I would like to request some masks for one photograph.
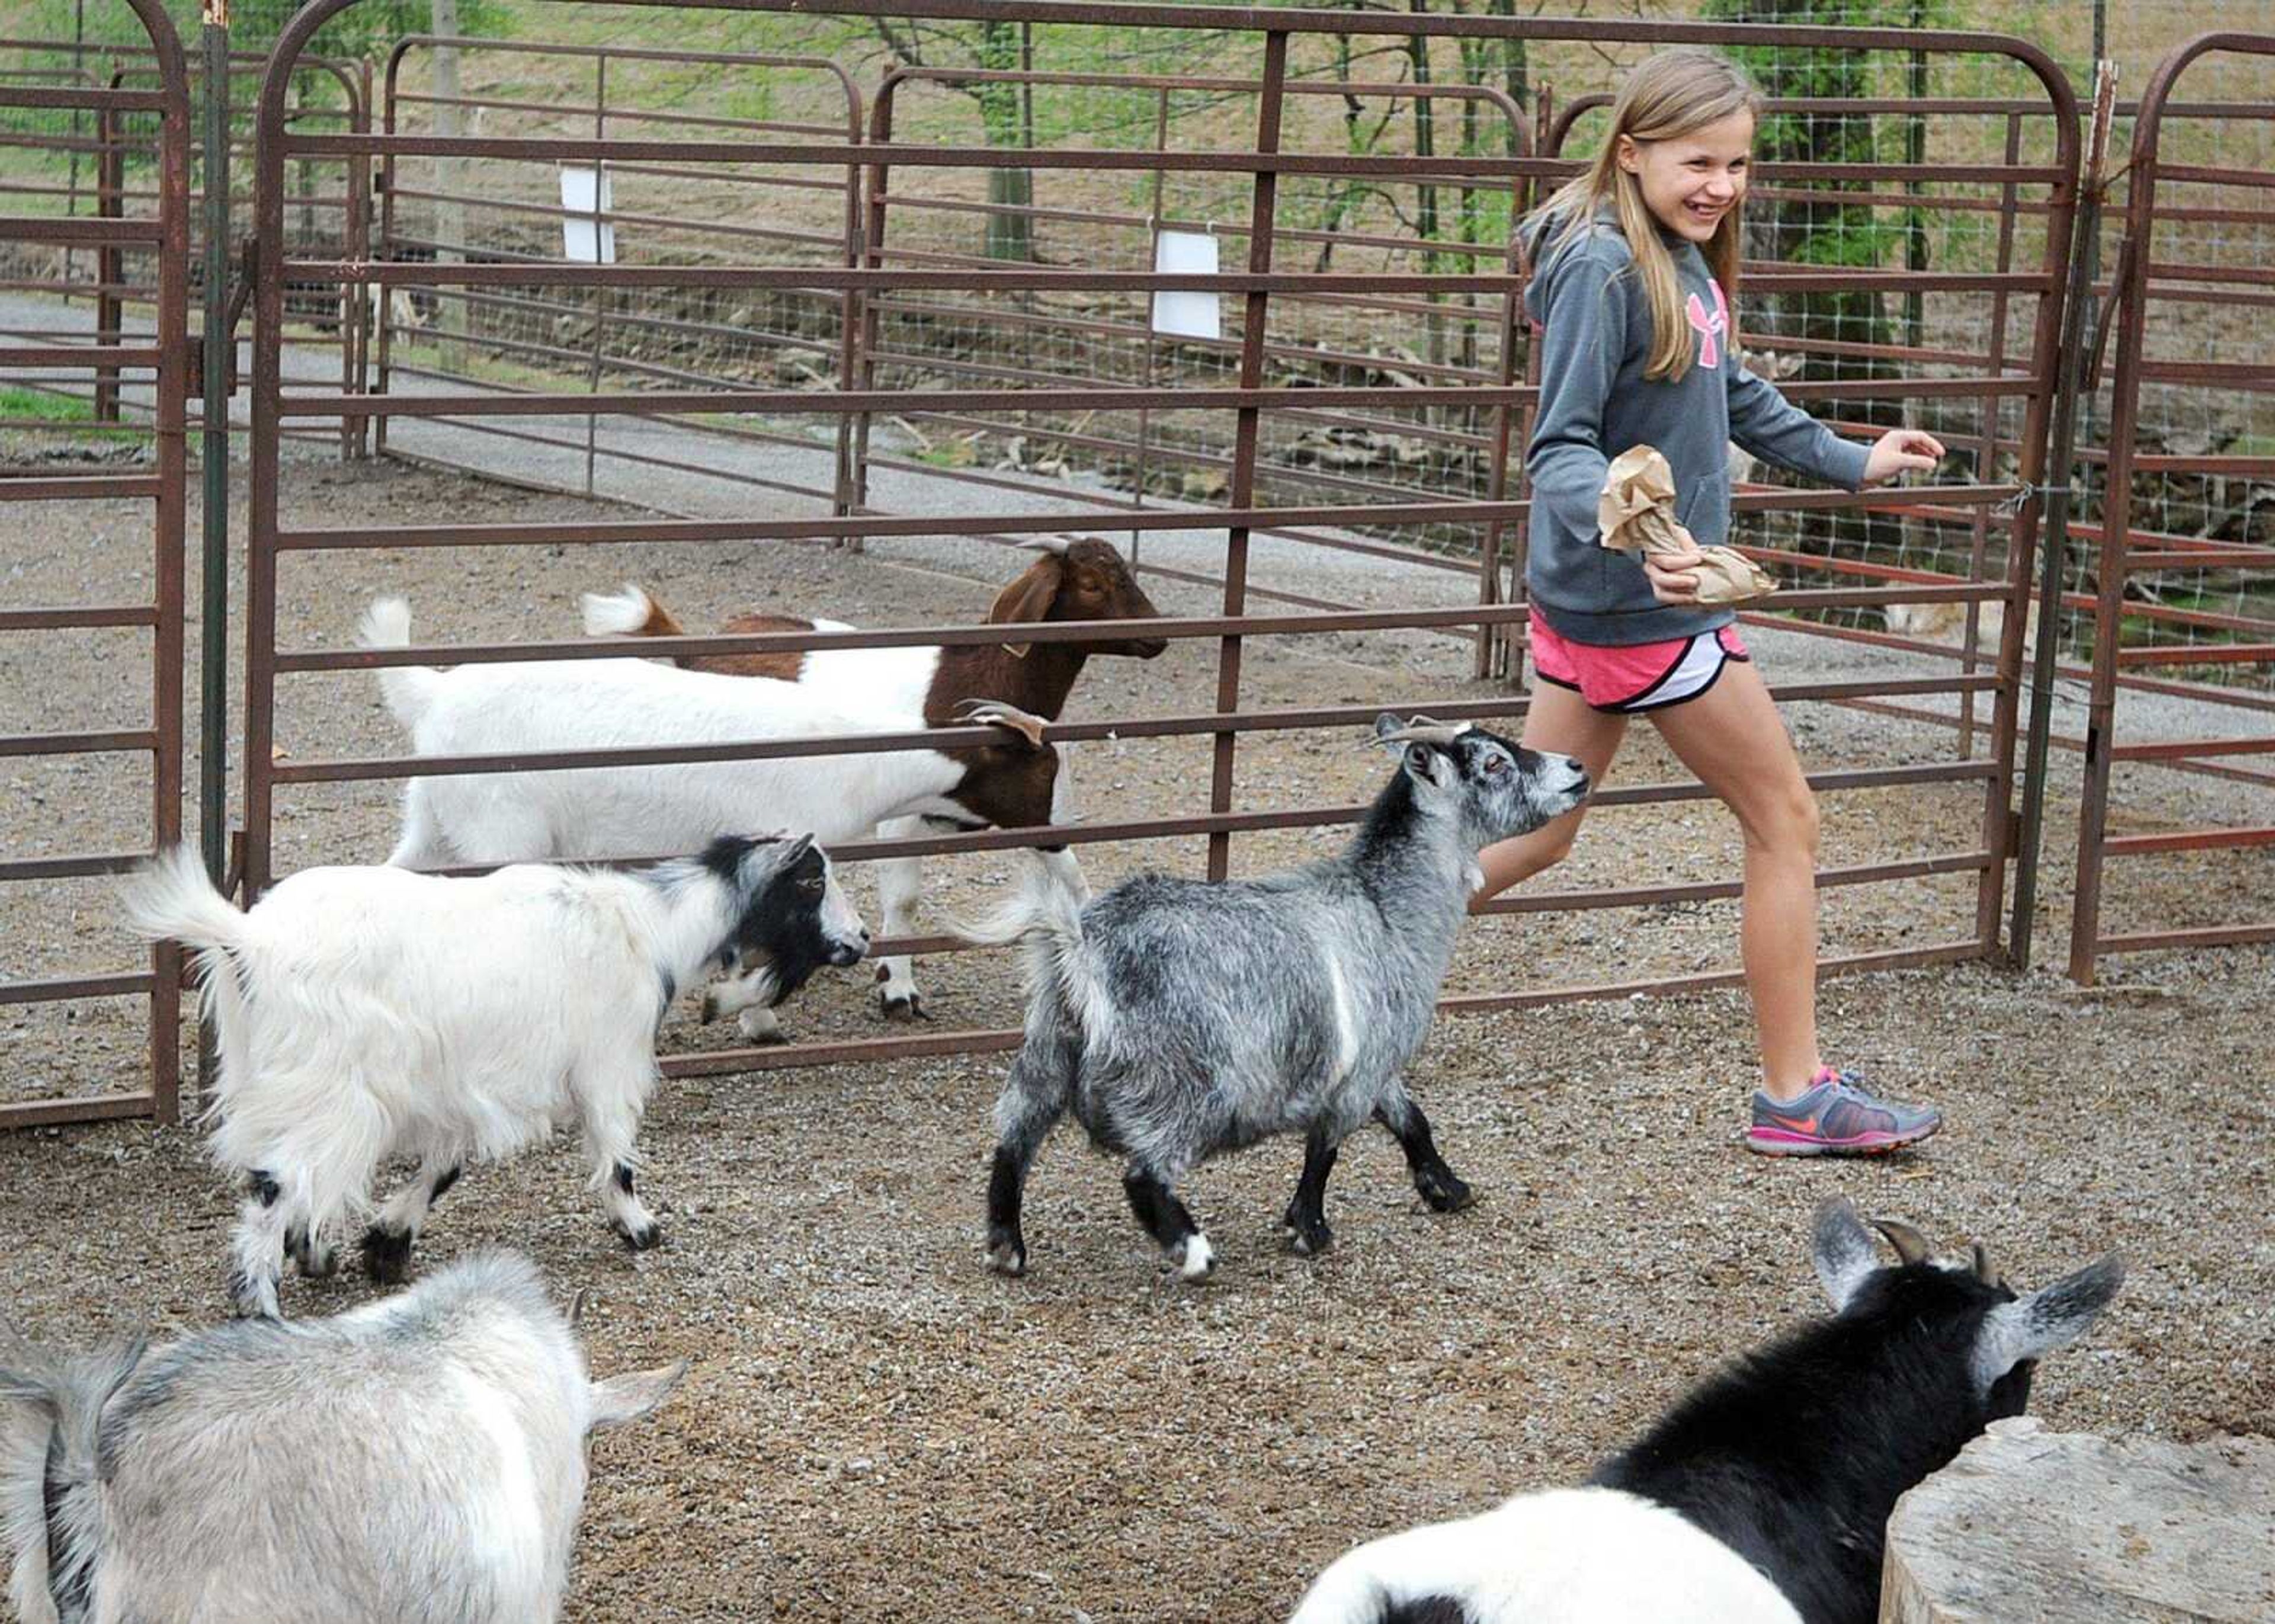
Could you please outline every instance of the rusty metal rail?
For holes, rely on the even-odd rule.
[[[1372,629],[1521,627],[1525,611],[1482,585],[1466,599],[1357,610],[1318,600],[1251,611],[1252,538],[1282,531],[1499,579],[1494,549],[1526,510],[1507,488],[1445,486],[1311,468],[1289,501],[1274,448],[1312,427],[1398,422],[1436,431],[1438,445],[1500,458],[1530,394],[1516,368],[1516,278],[1506,240],[1379,241],[1371,249],[1422,261],[1388,269],[1306,268],[1289,255],[1321,247],[1282,216],[1302,186],[1470,187],[1510,197],[1573,166],[1531,154],[1519,127],[1490,149],[1397,156],[1307,147],[1291,112],[1316,96],[1310,51],[1340,35],[1597,42],[1629,47],[1678,42],[1821,46],[1998,62],[2020,95],[2039,93],[2052,148],[1984,162],[1771,165],[1765,183],[1798,190],[1993,185],[2011,226],[1996,257],[1952,268],[1750,267],[1756,298],[1822,291],[2008,309],[2026,344],[1913,345],[1887,374],[1795,380],[1847,421],[1910,399],[1990,413],[2014,475],[1987,457],[1969,485],[1867,495],[1752,488],[1739,502],[1749,513],[1988,528],[2025,553],[2036,521],[2060,313],[2056,257],[2075,200],[2075,110],[2060,71],[2029,45],[1996,35],[1101,4],[1041,5],[1028,0],[721,0],[720,9],[952,18],[1231,32],[1260,45],[1262,69],[1230,92],[1252,102],[1253,139],[1190,150],[918,143],[896,136],[884,94],[865,129],[719,132],[702,116],[546,138],[422,132],[314,133],[287,128],[280,86],[314,30],[351,0],[317,0],[287,28],[260,109],[245,879],[254,894],[273,879],[276,799],[306,784],[663,759],[654,750],[442,759],[275,760],[279,678],[394,664],[621,653],[591,643],[482,644],[373,653],[279,647],[276,569],[285,554],[601,543],[1114,533],[1197,532],[1213,539],[1217,613],[1166,617],[1145,632],[1216,645],[1215,696],[1208,709],[1175,715],[1087,714],[1053,736],[1201,736],[1213,743],[1206,799],[1177,815],[1086,824],[1075,839],[1205,839],[1209,872],[1221,878],[1236,834],[1348,821],[1349,806],[1242,810],[1238,741],[1243,733],[1342,725],[1369,706],[1276,713],[1243,702],[1245,640]],[[855,445],[797,505],[768,500],[762,517],[557,525],[286,527],[275,434],[291,423],[371,419],[397,445],[414,420],[523,434],[551,419],[670,420],[728,412],[812,425],[814,442]],[[364,396],[283,385],[282,289],[300,283],[365,285],[495,311],[522,298],[553,318],[654,289],[716,297],[797,296],[838,313],[832,388],[772,389],[692,367],[586,367],[582,393],[509,389]],[[511,193],[511,165],[571,163],[700,178],[718,173],[845,174],[868,206],[843,258],[803,237],[740,232],[698,263],[568,264],[525,249],[479,261],[390,257],[352,262],[292,254],[284,229],[287,165],[374,162],[396,199],[417,191],[514,199],[531,220],[560,212]],[[1138,508],[1072,487],[946,479],[962,511],[869,512],[858,480],[883,465],[873,427],[885,411],[992,423],[1039,412],[1069,442],[1079,413],[1148,415],[1079,435],[1162,456],[1164,425],[1198,417],[1229,448],[1216,499]],[[1048,267],[1004,263],[909,234],[948,181],[1008,169],[1229,187],[1218,232],[1236,252],[1219,273],[1169,274],[1089,253]],[[1912,678],[1783,684],[1783,698],[1911,699],[1937,693],[1989,702],[1991,748],[1980,759],[1818,774],[1827,792],[1954,785],[1983,796],[1982,837],[1963,850],[1908,855],[1828,872],[1828,886],[1974,872],[1986,898],[1946,941],[1829,960],[1827,969],[1941,962],[1996,952],[1998,885],[2009,856],[2016,616],[1996,668]],[[1216,295],[1227,320],[1207,388],[1157,371],[1106,379],[1077,366],[947,365],[908,348],[893,312],[949,306],[1032,335],[1048,299],[1089,306],[1067,329],[1138,350],[1151,343],[1143,302],[1176,290]],[[1278,373],[1301,321],[1352,300],[1412,320],[1441,309],[1477,326],[1478,359],[1431,357],[1401,381],[1349,375],[1291,382]],[[1001,1047],[1006,1033],[975,1031],[681,1058],[674,1070],[720,1070]],[[1932,598],[2012,601],[2013,577],[1988,572],[1952,590],[1899,569],[1790,594],[1794,611],[1854,610]],[[652,653],[996,641],[1000,628],[967,626],[681,640]],[[907,748],[899,734],[674,751],[681,760]],[[1556,907],[1626,907],[1726,895],[1727,886],[1674,885],[1556,895]],[[852,858],[896,850],[977,851],[1032,842],[1036,830],[850,846]],[[1465,995],[1453,1008],[1489,1008],[1638,989],[1608,985]],[[485,165],[481,185],[413,186],[406,164]],[[1021,208],[1099,237],[1098,214],[1044,197]],[[1607,805],[1695,798],[1695,783],[1611,790]],[[1445,714],[1509,716],[1523,701],[1447,695]],[[1725,985],[1734,971],[1655,980],[1652,989]],[[1022,499],[974,513],[971,498],[1006,484]],[[380,241],[413,246],[399,215]],[[1137,229],[1190,216],[1167,203]],[[1509,913],[1548,905],[1531,896],[1498,905]]]
[[[2155,948],[2275,940],[2275,918],[2234,920],[2233,910],[2266,903],[2265,890],[2211,878],[2231,871],[2203,869],[2203,923],[2162,918],[2113,933],[2104,925],[2109,864],[2117,858],[2252,851],[2275,841],[2275,731],[2264,718],[2275,706],[2275,547],[2251,541],[2255,488],[2275,516],[2275,454],[2143,452],[2153,394],[2196,407],[2211,402],[2275,429],[2275,362],[2239,359],[2219,340],[2201,354],[2213,305],[2238,313],[2275,306],[2275,264],[2265,251],[2275,228],[2268,158],[2275,154],[2275,100],[2194,105],[2176,98],[2179,84],[2221,59],[2263,84],[2275,67],[2275,34],[2203,34],[2173,51],[2150,79],[2135,118],[2122,243],[2112,275],[2114,355],[2101,524],[2090,529],[2091,682],[2069,971],[2090,985],[2102,956]],[[2171,820],[2131,797],[2143,770],[2211,773],[2235,783],[2238,820],[2215,826],[2124,827]],[[2190,123],[2256,135],[2257,153],[2246,162],[2188,162],[2165,149]],[[2182,480],[2207,488],[2229,480],[2244,484],[2243,540],[2209,534],[2220,520]],[[2144,695],[2190,701],[2186,720],[2154,721]],[[2201,515],[2203,534],[2174,533],[2176,510]],[[2234,330],[2264,349],[2264,325],[2245,315]],[[2241,227],[2231,241],[2218,228]]]
[[[129,141],[155,170],[155,210],[144,217],[91,219],[30,215],[0,216],[0,241],[67,250],[93,244],[104,254],[147,253],[155,262],[155,334],[148,341],[76,333],[0,334],[0,377],[24,367],[43,389],[59,382],[88,391],[146,376],[153,400],[149,441],[140,472],[51,476],[34,466],[0,468],[0,505],[62,501],[147,502],[151,594],[144,601],[7,608],[0,612],[0,637],[110,628],[147,633],[148,719],[139,725],[0,736],[0,756],[19,759],[126,754],[149,765],[148,841],[132,849],[0,856],[0,883],[19,884],[109,875],[180,839],[183,776],[183,648],[185,393],[191,355],[186,335],[190,117],[187,65],[160,0],[128,0],[150,39],[150,87],[97,84],[87,75],[35,86],[0,85],[0,105],[85,112],[112,132],[103,153],[122,159]],[[171,1122],[178,1108],[179,954],[172,946],[154,949],[139,970],[42,975],[0,980],[0,1006],[79,1003],[90,999],[135,998],[146,1003],[148,1087],[140,1091],[0,1103],[0,1128],[144,1114]],[[74,951],[117,952],[117,936],[109,931],[71,944]],[[8,527],[20,536],[38,530],[29,510],[15,508]]]

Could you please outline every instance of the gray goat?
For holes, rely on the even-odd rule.
[[[1025,940],[1029,984],[1024,1039],[998,1102],[986,1243],[989,1265],[1010,1275],[1024,1272],[1021,1195],[1031,1160],[1059,1117],[1070,1109],[1100,1148],[1126,1157],[1125,1190],[1135,1215],[1189,1280],[1212,1273],[1214,1252],[1173,1187],[1204,1159],[1280,1131],[1308,1134],[1304,1167],[1285,1220],[1295,1250],[1314,1255],[1332,1244],[1322,1195],[1342,1140],[1372,1117],[1396,1136],[1423,1200],[1441,1212],[1467,1205],[1470,1191],[1438,1155],[1425,1116],[1407,1093],[1399,1074],[1422,1044],[1477,876],[1474,857],[1485,844],[1529,832],[1579,804],[1589,785],[1577,760],[1538,755],[1485,730],[1383,714],[1373,733],[1402,762],[1342,854],[1288,872],[1221,885],[1143,874],[1085,905],[1038,865],[1022,895],[995,918],[965,932],[974,941]]]
[[[391,1624],[414,1619],[463,1624],[529,1624],[557,1616],[586,1479],[585,1436],[648,1413],[669,1393],[684,1365],[590,1382],[571,1326],[526,1258],[493,1252],[444,1269],[407,1291],[323,1321],[237,1321],[152,1350],[141,1342],[67,1359],[43,1352],[0,1326],[0,1529],[14,1558],[10,1594],[26,1624],[238,1624],[246,1620],[321,1619],[328,1624]]]

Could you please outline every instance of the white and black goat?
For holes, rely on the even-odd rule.
[[[634,1192],[636,1130],[655,1081],[654,1029],[677,989],[711,966],[760,963],[784,993],[823,964],[850,965],[866,950],[866,934],[811,836],[716,839],[701,855],[625,873],[520,864],[477,878],[442,878],[385,867],[317,867],[289,876],[244,913],[213,888],[189,846],[139,868],[120,888],[131,925],[147,938],[177,940],[202,956],[203,1015],[217,1035],[219,1066],[212,1153],[247,1186],[233,1243],[232,1296],[239,1313],[275,1316],[283,1250],[290,1247],[306,1274],[331,1273],[335,1223],[367,1205],[373,1175],[389,1155],[416,1154],[416,1175],[381,1209],[363,1243],[374,1278],[399,1279],[427,1209],[468,1160],[500,1158],[549,1135],[557,1122],[576,1120],[611,1223],[635,1249],[655,1245],[660,1229]]]
[[[755,827],[785,828],[833,843],[865,835],[884,820],[906,814],[934,814],[962,827],[1026,827],[1069,818],[1069,780],[1038,719],[1009,705],[974,701],[961,720],[999,727],[1001,744],[641,767],[414,778],[405,785],[404,831],[388,862],[397,866],[625,857],[695,850],[717,835]],[[878,709],[797,684],[732,677],[630,660],[462,665],[446,673],[411,666],[379,669],[385,700],[422,755],[707,744],[922,729],[918,714]],[[779,1039],[773,1008],[782,989],[748,977],[707,998],[704,1018],[739,1011],[744,1031],[756,1041]],[[359,638],[367,648],[407,646],[411,616],[402,599],[376,601],[364,617]],[[1081,883],[1072,857],[1062,849],[1054,857]]]
[[[12,1554],[11,1597],[25,1624],[244,1624],[244,1620],[321,1620],[329,1624],[393,1624],[413,1619],[465,1624],[541,1624],[558,1616],[586,1482],[586,1437],[653,1411],[681,1377],[683,1365],[592,1381],[567,1318],[525,1258],[492,1252],[457,1264],[407,1291],[331,1318],[307,1322],[239,1321],[151,1348],[142,1342],[72,1357],[49,1354],[0,1327],[0,1527]]]
[[[2123,1276],[2113,1255],[2022,1297],[1993,1274],[1979,1245],[1968,1263],[1931,1262],[1925,1243],[1908,1226],[1879,1223],[1900,1256],[1895,1267],[1879,1265],[1872,1235],[1845,1200],[1823,1205],[1815,1220],[1812,1261],[1835,1315],[1802,1326],[1712,1376],[1682,1400],[1638,1442],[1599,1467],[1585,1488],[1525,1493],[1480,1516],[1416,1529],[1362,1545],[1327,1567],[1296,1613],[1293,1624],[1585,1624],[1647,1620],[1655,1624],[1870,1624],[1878,1616],[1886,1525],[1901,1495],[1949,1462],[1992,1421],[2023,1412],[2037,1359],[2082,1335],[2111,1300]]]
[[[1168,646],[1161,638],[1100,638],[1096,639],[696,656],[676,661],[683,668],[795,681],[839,702],[919,714],[931,727],[964,725],[973,703],[993,699],[1047,721],[1056,721],[1090,655],[1155,658]],[[1152,618],[1160,615],[1119,551],[1103,538],[1038,539],[1042,555],[1002,588],[985,618],[992,625]],[[583,597],[584,626],[588,635],[687,636],[684,627],[644,588],[628,583],[619,593]],[[922,859],[912,856],[877,863],[882,933],[894,937],[915,932]],[[887,1017],[927,1018],[909,958],[896,955],[877,961],[880,1008]],[[855,630],[846,622],[752,611],[732,616],[719,628],[722,633]],[[888,839],[916,838],[928,823],[953,829],[969,825],[913,817],[887,820],[877,832]],[[1049,822],[1049,805],[1014,809],[1006,822],[1032,824]]]
[[[1219,885],[1146,873],[1086,905],[1038,867],[1024,895],[995,919],[965,933],[977,941],[1026,940],[1029,988],[1024,1039],[998,1102],[986,1243],[990,1265],[1016,1275],[1026,1265],[1019,1209],[1030,1160],[1061,1115],[1071,1109],[1100,1147],[1126,1157],[1125,1190],[1134,1214],[1189,1280],[1211,1273],[1213,1250],[1175,1192],[1176,1182],[1209,1156],[1284,1131],[1308,1134],[1304,1170],[1285,1220],[1296,1250],[1315,1254],[1331,1244],[1322,1194],[1342,1140],[1372,1117],[1398,1137],[1422,1198],[1440,1212],[1467,1205],[1470,1191],[1438,1156],[1425,1116],[1406,1092],[1400,1072],[1422,1045],[1477,877],[1474,858],[1482,845],[1531,831],[1581,803],[1588,780],[1576,760],[1538,755],[1488,731],[1382,715],[1374,734],[1402,762],[1343,853],[1289,872]]]

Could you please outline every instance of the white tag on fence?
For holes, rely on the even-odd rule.
[[[1154,331],[1168,335],[1207,339],[1221,338],[1222,329],[1220,296],[1200,291],[1157,291],[1153,300],[1152,325]],[[1155,272],[1162,274],[1216,273],[1219,269],[1218,239],[1212,234],[1163,230],[1157,236]]]
[[[610,264],[616,262],[616,227],[613,222],[594,220],[595,210],[603,216],[613,210],[612,178],[606,170],[565,166],[560,170],[564,259],[572,262]]]

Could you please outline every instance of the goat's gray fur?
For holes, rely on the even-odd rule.
[[[466,1260],[398,1295],[323,1321],[249,1320],[215,1327],[147,1351],[141,1344],[63,1358],[0,1332],[0,1520],[13,1560],[10,1595],[26,1624],[218,1624],[303,1618],[334,1624],[527,1624],[556,1617],[586,1484],[585,1435],[646,1414],[667,1395],[683,1366],[591,1382],[569,1325],[526,1258],[496,1252]]]
[[[1173,1192],[1175,1184],[1207,1157],[1281,1131],[1309,1135],[1304,1173],[1286,1218],[1296,1250],[1316,1253],[1332,1242],[1319,1200],[1342,1139],[1373,1117],[1398,1137],[1423,1197],[1439,1211],[1466,1205],[1470,1191],[1437,1155],[1425,1116],[1407,1094],[1399,1074],[1422,1044],[1477,875],[1474,857],[1485,843],[1526,833],[1579,804],[1588,783],[1576,760],[1537,755],[1487,731],[1383,715],[1374,731],[1402,764],[1342,854],[1280,875],[1218,885],[1146,873],[1084,905],[1039,868],[1004,913],[964,933],[974,940],[1026,942],[1029,988],[1024,1038],[994,1112],[999,1141],[990,1194],[989,1263],[1007,1273],[1024,1270],[1019,1200],[1029,1161],[1060,1116],[1070,1109],[1100,1146],[1127,1157],[1125,1186],[1133,1211],[1189,1279],[1211,1272],[1213,1250]]]

